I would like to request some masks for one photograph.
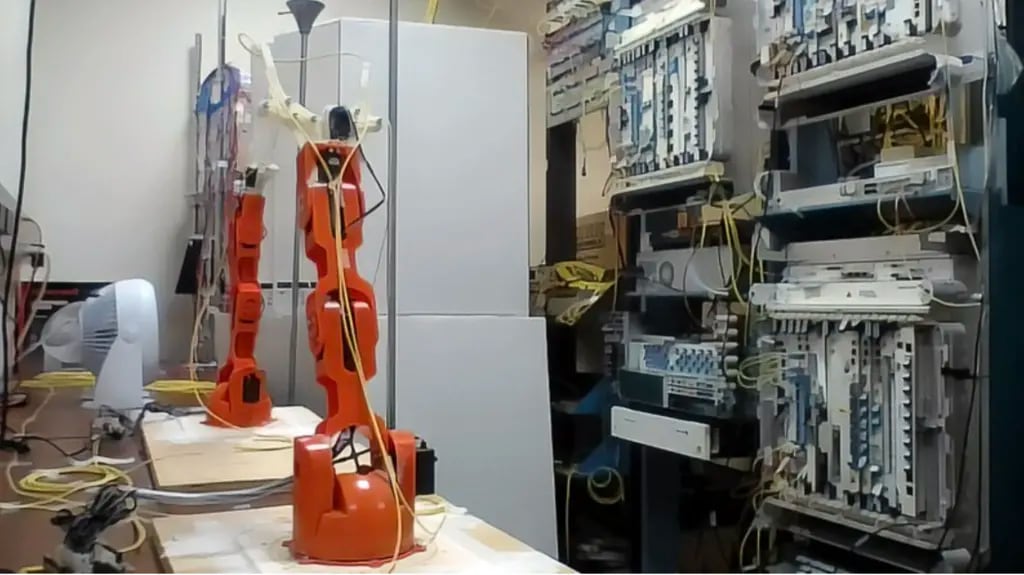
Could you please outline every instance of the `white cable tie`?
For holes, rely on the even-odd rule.
[[[115,458],[100,456],[93,456],[84,460],[69,458],[70,465],[74,467],[83,467],[95,464],[112,466],[132,464],[136,462],[136,458]]]

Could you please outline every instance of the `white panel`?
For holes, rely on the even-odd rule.
[[[438,492],[467,507],[478,516],[554,558],[557,554],[551,439],[550,404],[547,370],[545,324],[542,318],[453,317],[400,317],[398,349],[397,417],[398,427],[409,429],[426,438],[438,453],[437,476]],[[371,384],[375,394],[383,394],[383,376]]]
[[[411,24],[401,26],[399,65],[399,256],[398,302],[400,314],[528,315],[528,178],[526,38],[525,34]],[[359,54],[372,64],[373,72],[368,93],[357,80],[358,67],[347,58],[343,86],[344,99],[358,103],[366,101],[374,114],[387,115],[386,22],[370,20],[342,20],[342,48]],[[385,232],[386,210],[382,209],[367,225],[365,246],[359,256],[360,269],[369,277],[382,259],[376,284],[379,295],[387,282],[386,255],[380,259],[380,243]],[[382,180],[387,175],[386,137],[372,136],[366,153]],[[378,295],[379,310],[387,309]],[[375,197],[367,180],[368,197]]]
[[[712,449],[711,430],[708,425],[660,415],[643,412],[615,405],[612,410],[611,433],[614,437],[694,458],[706,460],[710,458]]]

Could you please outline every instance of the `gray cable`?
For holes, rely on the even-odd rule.
[[[251,502],[268,496],[286,491],[291,488],[294,479],[290,477],[250,488],[215,492],[184,492],[137,488],[128,489],[140,500],[146,500],[168,505],[197,506],[221,504],[239,504]]]

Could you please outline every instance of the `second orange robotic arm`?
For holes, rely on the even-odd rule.
[[[263,189],[276,168],[251,168],[247,173],[245,190],[236,198],[236,209],[229,223],[227,251],[231,321],[230,341],[228,355],[218,374],[218,383],[207,405],[208,412],[207,423],[220,426],[247,427],[264,425],[270,421],[272,405],[266,386],[266,373],[258,366],[255,356],[255,346],[264,304],[258,273],[264,229],[263,218],[266,200],[263,194]]]

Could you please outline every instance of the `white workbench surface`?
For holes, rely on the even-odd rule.
[[[204,413],[173,417],[163,414],[147,414],[142,426],[143,439],[150,459],[155,487],[179,490],[220,490],[240,487],[290,477],[293,467],[293,451],[289,444],[280,449],[261,451],[244,450],[239,447],[244,442],[252,442],[255,435],[270,435],[294,437],[312,434],[321,418],[307,408],[300,406],[273,407],[271,423],[262,427],[242,430],[206,425]]]
[[[341,567],[299,563],[292,559],[285,543],[291,538],[292,514],[290,505],[194,515],[173,516],[154,519],[153,527],[165,568],[173,573],[280,573],[284,572],[317,573],[351,573],[386,572],[389,567]],[[451,508],[444,514],[421,516],[416,529],[417,541],[428,545],[425,550],[400,560],[393,572],[454,572],[471,571],[537,573],[574,573],[569,568],[462,510]],[[429,530],[434,531],[440,528],[432,543]]]

